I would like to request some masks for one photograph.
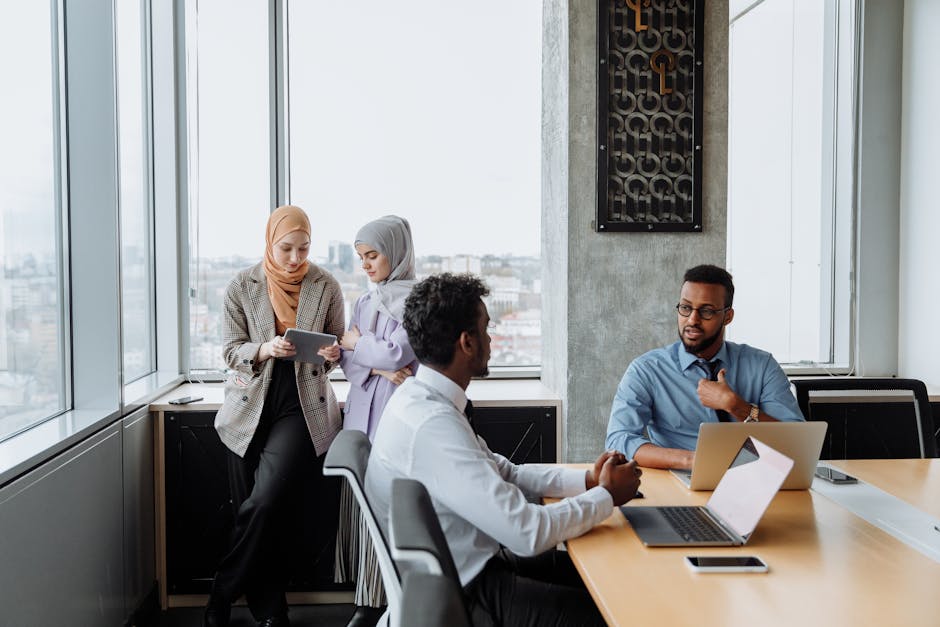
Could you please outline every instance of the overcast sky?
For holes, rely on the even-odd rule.
[[[393,212],[412,222],[417,254],[504,253],[539,254],[541,1],[537,0],[487,0],[471,3],[430,0],[346,2],[296,0],[290,3],[291,201],[307,210],[313,224],[313,256],[325,256],[330,240],[352,241],[358,228],[368,220]],[[269,172],[267,145],[267,70],[263,29],[264,7],[250,2],[202,1],[200,5],[200,164],[200,256],[211,257],[239,252],[260,255],[266,214],[254,214],[253,207],[265,207]]]
[[[291,201],[307,210],[313,223],[313,255],[324,256],[330,240],[351,241],[361,224],[392,212],[411,220],[418,255],[468,253],[539,254],[541,0],[480,0],[470,3],[447,0],[364,1],[292,0],[290,6]],[[200,256],[261,255],[269,198],[267,3],[263,0],[199,0],[199,159],[191,174],[200,183],[199,220],[192,225]],[[0,82],[17,86],[18,97],[0,101],[0,213],[0,242],[8,255],[52,251],[55,221],[49,4],[45,2],[13,4],[0,10]]]

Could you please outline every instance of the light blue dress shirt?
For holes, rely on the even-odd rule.
[[[687,352],[680,341],[671,345],[648,352],[633,361],[627,369],[619,385],[612,406],[606,438],[606,448],[623,452],[630,459],[641,445],[648,443],[663,447],[692,450],[696,448],[699,426],[703,422],[719,422],[715,410],[704,407],[697,394],[698,382],[707,376],[695,355]],[[725,341],[712,361],[720,361],[719,369],[724,368],[726,383],[746,401],[758,405],[761,411],[780,421],[803,421],[802,416],[786,375],[770,353],[745,345]]]

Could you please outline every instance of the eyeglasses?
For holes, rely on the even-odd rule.
[[[705,320],[709,320],[716,316],[718,313],[727,311],[731,307],[725,307],[720,309],[716,309],[711,307],[702,307],[696,308],[686,304],[679,304],[675,306],[677,311],[682,317],[688,318],[692,313],[694,311],[698,312],[699,317]]]

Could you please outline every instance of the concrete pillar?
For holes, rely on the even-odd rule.
[[[596,196],[597,1],[591,0],[545,0],[543,7],[543,101],[542,230],[543,285],[543,382],[562,397],[562,460],[572,462],[593,460],[603,449],[607,421],[616,386],[630,361],[649,349],[674,341],[676,334],[675,306],[684,269],[702,263],[725,264],[726,254],[728,33],[728,0],[719,0],[698,4],[705,13],[703,109],[703,233],[596,233],[594,227]]]

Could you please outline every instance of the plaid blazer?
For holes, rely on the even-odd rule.
[[[224,301],[223,356],[231,372],[225,383],[225,399],[216,416],[214,425],[223,443],[239,456],[244,456],[258,425],[273,371],[273,358],[258,365],[255,361],[261,344],[276,336],[274,312],[268,296],[266,276],[260,263],[253,267],[240,272],[228,286]],[[342,425],[340,410],[327,374],[336,365],[328,362],[321,366],[297,361],[294,365],[300,401],[309,432],[318,456],[326,452]],[[311,263],[300,292],[296,328],[341,336],[344,331],[344,302],[340,286],[332,275]]]

